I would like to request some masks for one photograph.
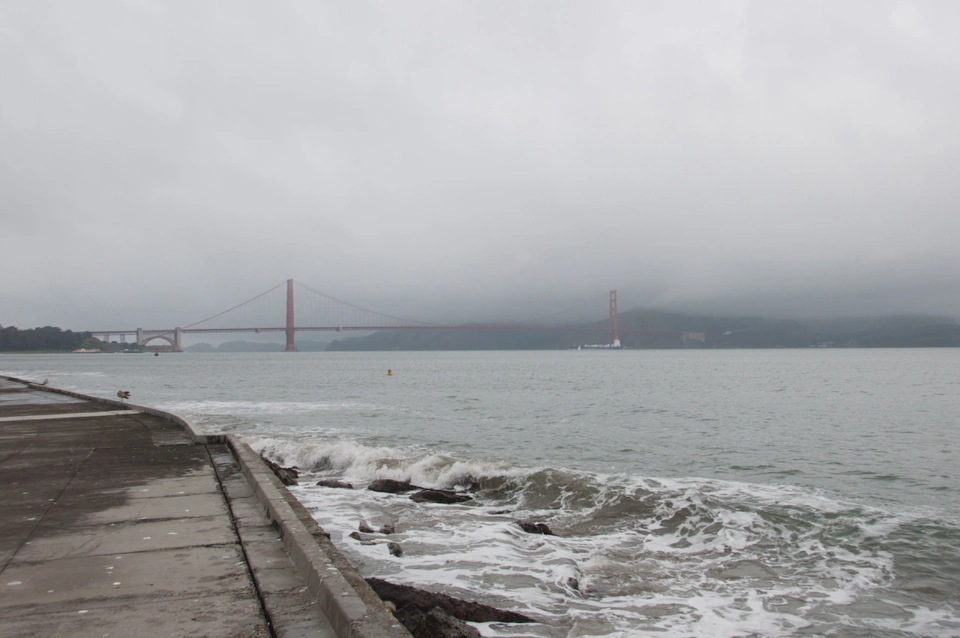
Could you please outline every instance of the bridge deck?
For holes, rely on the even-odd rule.
[[[0,624],[3,636],[167,636],[324,637],[336,635],[308,591],[306,580],[296,568],[226,445],[198,445],[174,422],[139,412],[118,413],[118,408],[32,389],[0,378],[0,566]]]

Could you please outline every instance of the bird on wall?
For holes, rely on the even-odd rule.
[[[131,393],[132,392],[124,390],[121,390],[117,392],[117,396],[122,400],[130,399]]]

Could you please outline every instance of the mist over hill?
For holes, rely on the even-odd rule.
[[[619,314],[619,338],[625,348],[730,348],[869,347],[960,347],[960,327],[951,317],[930,315],[896,315],[847,319],[772,319],[760,317],[726,317],[648,310],[635,310]],[[332,341],[327,351],[426,350],[462,350],[565,349],[590,344],[608,343],[606,320],[582,324],[583,331],[530,331],[479,329],[450,330],[382,331],[363,337]]]
[[[216,346],[206,343],[198,343],[184,348],[185,352],[198,353],[212,353],[217,352],[222,353],[226,352],[235,353],[264,352],[283,352],[286,344],[282,342],[260,342],[236,340],[221,343]],[[324,351],[327,347],[327,342],[320,342],[309,340],[298,340],[296,348],[300,351]]]

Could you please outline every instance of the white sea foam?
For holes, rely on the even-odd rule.
[[[268,437],[249,437],[248,442],[254,450],[276,460],[282,464],[312,471],[333,471],[347,479],[364,482],[381,478],[408,481],[423,487],[446,488],[489,477],[522,476],[528,471],[498,462],[466,461],[454,459],[448,456],[414,450],[402,450],[397,448],[367,446],[349,439],[302,440]]]
[[[911,520],[911,516],[839,501],[824,493],[801,488],[698,479],[661,479],[526,468],[499,462],[458,459],[421,450],[364,445],[355,441],[261,437],[249,440],[254,449],[286,465],[296,465],[307,472],[294,492],[365,575],[431,588],[532,615],[543,623],[522,628],[523,635],[662,636],[789,636],[801,630],[818,633],[847,626],[921,636],[951,635],[949,628],[960,620],[956,609],[916,606],[907,612],[910,622],[892,620],[889,626],[858,611],[862,602],[885,598],[894,580],[893,556],[885,550],[865,548],[858,538],[883,538]],[[413,503],[407,496],[311,486],[310,476],[340,476],[362,487],[373,478],[393,478],[432,488],[492,482],[511,489],[480,490],[474,503],[456,506]],[[363,521],[375,528],[387,523],[397,526],[395,535],[365,535],[363,544],[347,537]],[[515,522],[529,518],[549,523],[559,536],[525,534]],[[516,634],[509,626],[477,625],[486,636]],[[402,559],[389,554],[386,542],[398,541],[405,550]]]

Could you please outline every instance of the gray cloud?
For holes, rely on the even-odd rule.
[[[960,314],[956,167],[960,150],[960,126],[954,115],[960,96],[960,6],[953,2],[424,2],[144,2],[6,3],[0,6],[0,322],[25,326],[46,323],[82,328],[186,324],[260,292],[290,276],[349,301],[391,312],[438,320],[499,319],[544,312],[616,287],[646,306],[722,312],[809,315],[926,311]]]

